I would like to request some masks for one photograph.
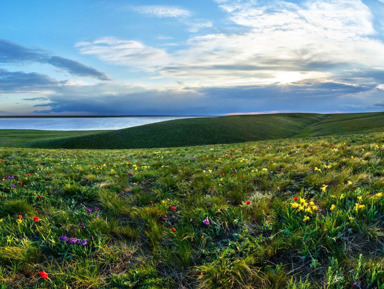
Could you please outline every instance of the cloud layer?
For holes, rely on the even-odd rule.
[[[51,56],[48,52],[41,49],[33,48],[28,48],[7,40],[0,39],[0,63],[9,64],[20,64],[37,63],[50,64],[71,74],[84,77],[88,77],[95,78],[101,80],[108,80],[111,78],[109,76],[91,67],[85,65],[76,61],[57,56]]]
[[[383,108],[382,94],[384,90],[384,45],[380,21],[367,0],[311,0],[291,1],[215,0],[219,12],[223,18],[218,26],[218,20],[199,18],[198,12],[178,7],[153,5],[129,6],[128,10],[135,15],[145,15],[144,20],[153,19],[158,23],[165,21],[181,24],[185,38],[170,37],[165,31],[155,40],[142,37],[104,35],[75,42],[75,47],[81,56],[93,57],[120,72],[120,82],[111,81],[107,74],[73,60],[54,55],[42,49],[25,47],[6,40],[0,40],[0,63],[7,65],[37,63],[51,65],[70,74],[74,78],[67,81],[58,81],[43,73],[12,72],[5,69],[0,70],[0,93],[16,93],[29,92],[37,96],[29,98],[39,102],[40,92],[44,91],[46,101],[36,106],[36,110],[52,113],[125,114],[215,114],[260,111],[303,111],[319,112],[352,111],[377,111]],[[96,79],[96,84],[90,85],[79,82],[78,76]],[[126,76],[136,74],[148,76],[141,80],[135,79],[135,84]]]

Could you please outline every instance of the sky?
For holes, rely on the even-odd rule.
[[[327,113],[384,111],[384,0],[198,0],[72,0],[60,1],[0,0],[0,115],[210,115],[302,112]]]

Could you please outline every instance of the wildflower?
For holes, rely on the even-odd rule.
[[[294,208],[298,208],[300,205],[298,203],[294,202],[290,204],[292,205],[291,206]]]
[[[18,215],[18,219],[22,219],[22,215]]]
[[[150,200],[149,203],[150,204],[152,204],[154,202]]]
[[[305,210],[304,209],[304,207],[303,206],[299,206],[298,210],[301,211]]]
[[[340,199],[341,200],[345,198],[345,195],[343,194],[341,194]]]
[[[364,209],[365,207],[365,205],[362,205],[358,203],[355,203],[355,208],[354,208],[356,211],[357,213],[359,209]]]
[[[68,241],[68,239],[67,235],[62,235],[64,236],[60,236],[59,238],[63,243]]]
[[[362,202],[363,198],[360,196],[356,197],[358,198],[359,202]]]
[[[208,221],[208,217],[202,221],[204,225],[209,226],[210,224],[209,219]]]
[[[308,206],[305,210],[305,212],[307,212],[311,214],[312,212],[311,208],[309,207]]]
[[[380,198],[384,195],[382,194],[384,193],[380,192],[375,195],[377,198]]]
[[[75,243],[79,242],[79,239],[71,237],[69,240],[69,241],[71,244],[75,244]]]
[[[171,210],[175,211],[176,209],[177,211],[177,206],[171,206]]]
[[[93,212],[92,209],[91,209],[87,207],[87,209],[86,207],[87,213],[92,213]]]
[[[3,220],[1,217],[0,222],[0,223],[4,221]]]
[[[29,178],[30,174],[30,173],[28,173],[27,175]]]
[[[21,224],[22,222],[22,220],[20,219],[18,219],[16,220],[18,224]]]
[[[321,189],[324,193],[325,192],[328,186],[329,185],[323,185]]]
[[[297,201],[299,199],[296,197],[294,197],[294,201]]]
[[[310,201],[309,204],[311,206],[315,206],[315,203],[312,201]]]
[[[332,205],[330,209],[332,211],[337,207],[333,204]]]
[[[315,166],[314,171],[322,172],[322,170],[316,167]]]
[[[40,221],[39,217],[35,216],[33,218],[36,223]]]
[[[312,206],[312,209],[315,211],[319,210],[318,209],[318,207],[316,206]]]
[[[41,198],[39,199],[44,198],[39,194],[38,194],[38,198]]]
[[[303,222],[307,222],[310,218],[311,217],[306,216],[303,218]]]
[[[176,229],[173,227],[171,228],[172,232],[176,232]]]
[[[248,205],[252,202],[249,200],[247,200],[246,203]]]
[[[80,240],[80,244],[84,246],[88,245],[87,244],[87,239],[85,239],[81,241]]]
[[[48,274],[44,271],[40,271],[42,272],[39,272],[40,277],[43,279],[47,279],[48,278]]]

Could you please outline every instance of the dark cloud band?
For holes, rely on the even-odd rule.
[[[47,63],[66,71],[71,74],[84,77],[89,77],[98,79],[103,80],[110,80],[110,77],[106,74],[76,61],[65,58],[58,56],[52,56],[46,51],[40,49],[32,48],[28,48],[7,40],[0,39],[0,63],[8,63],[12,64],[25,63],[31,62],[29,63]]]

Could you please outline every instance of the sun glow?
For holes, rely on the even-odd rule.
[[[300,72],[294,72],[296,71],[291,72],[287,72],[286,71],[282,72],[277,72],[275,75],[275,81],[282,84],[287,84],[303,80],[304,79],[308,78],[308,75],[304,73]]]

